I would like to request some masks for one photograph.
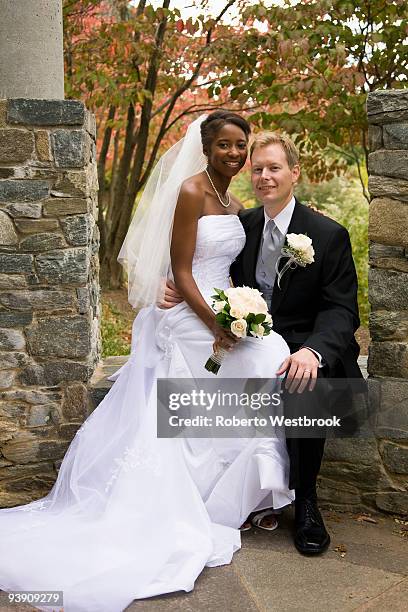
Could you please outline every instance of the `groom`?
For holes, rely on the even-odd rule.
[[[231,267],[231,275],[234,285],[257,287],[262,291],[271,308],[274,330],[283,336],[292,352],[277,374],[287,373],[286,385],[290,391],[305,392],[314,385],[318,375],[333,378],[361,378],[361,373],[356,362],[360,351],[353,335],[359,325],[357,297],[357,280],[349,236],[346,229],[328,217],[318,214],[297,201],[292,192],[300,174],[298,155],[294,144],[289,138],[273,133],[263,133],[256,137],[251,148],[251,177],[254,194],[263,206],[242,211],[240,218],[246,233],[246,246]],[[324,449],[324,438],[310,439],[287,439],[290,462],[290,488],[296,488],[295,521],[296,525],[295,546],[302,554],[319,554],[329,546],[330,539],[317,506],[316,484]],[[287,270],[283,275],[279,287],[274,267],[288,234],[305,234],[311,239],[315,254],[313,263]]]
[[[240,218],[246,233],[246,245],[230,269],[233,286],[247,286],[260,288],[270,307],[275,331],[283,336],[289,346],[291,354],[276,375],[287,374],[286,386],[290,392],[304,392],[305,399],[309,388],[313,388],[318,376],[333,378],[361,378],[361,373],[356,361],[360,350],[353,335],[359,325],[357,298],[357,280],[348,233],[346,229],[331,219],[313,211],[296,200],[292,192],[300,174],[298,155],[294,144],[288,137],[266,132],[256,137],[251,148],[251,177],[254,194],[263,206],[241,211]],[[324,449],[324,439],[286,439],[290,461],[290,488],[295,488],[295,547],[303,554],[318,554],[327,549],[330,539],[317,505],[316,484]],[[305,234],[311,239],[315,254],[313,263],[285,271],[278,285],[275,267],[288,234]],[[171,293],[166,292],[166,299],[172,299]]]

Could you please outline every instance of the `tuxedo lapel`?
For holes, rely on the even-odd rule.
[[[243,260],[243,265],[244,277],[247,281],[249,286],[256,287],[257,285],[255,274],[256,274],[256,268],[258,253],[264,225],[264,211],[263,207],[259,207],[254,212],[250,221],[246,234],[246,242]]]
[[[288,286],[292,279],[292,277],[296,272],[297,268],[292,269],[288,268],[282,277],[280,283],[280,288],[278,285],[278,276],[276,276],[273,292],[271,308],[271,313],[274,314],[281,304],[284,298]],[[294,211],[289,225],[287,233],[305,234],[307,230],[306,226],[306,221],[304,213],[304,206],[296,200]],[[282,258],[279,263],[278,268],[280,272],[288,260],[286,258]]]

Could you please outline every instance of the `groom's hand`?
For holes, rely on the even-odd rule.
[[[183,297],[181,295],[178,291],[173,281],[167,279],[166,283],[166,287],[163,301],[158,304],[158,308],[167,309],[171,308],[175,306],[179,303],[183,301]]]
[[[276,374],[279,376],[286,372],[288,372],[285,384],[285,388],[291,393],[297,392],[301,393],[309,386],[309,390],[312,391],[316,384],[319,361],[315,354],[307,348],[303,348],[292,354],[285,360]]]

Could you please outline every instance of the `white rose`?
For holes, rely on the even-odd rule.
[[[232,310],[239,311],[244,318],[251,312],[256,314],[263,313],[267,314],[267,305],[259,290],[246,287],[238,287],[236,288],[230,288],[225,291],[229,301]]]
[[[246,306],[247,298],[246,294],[240,290],[243,288],[232,288],[225,291],[230,305],[231,311],[241,312],[241,317],[245,317],[249,312]]]
[[[240,320],[233,321],[231,325],[231,332],[236,336],[239,338],[242,338],[246,336],[247,326],[247,322],[243,319],[238,319]]]
[[[268,310],[268,307],[262,295],[258,295],[253,297],[253,299],[251,303],[251,308],[250,312],[251,312],[255,314],[267,314]]]
[[[214,311],[217,313],[221,312],[226,304],[226,301],[215,301],[213,307]]]
[[[267,313],[265,318],[264,322],[272,325],[273,322],[272,317],[269,313]]]
[[[243,319],[247,316],[248,312],[243,308],[241,308],[236,306],[230,308],[230,315],[235,318],[238,319]]]
[[[255,328],[250,332],[253,336],[260,338],[264,336],[265,328],[260,324],[252,326]]]
[[[234,287],[226,290],[225,292],[230,302],[237,303],[241,303],[247,301],[251,295],[249,288],[245,287]]]
[[[288,245],[294,249],[298,250],[303,251],[307,250],[312,244],[311,238],[305,235],[301,234],[296,234],[292,233],[287,235],[287,239]]]
[[[305,262],[305,263],[310,264],[314,262],[315,261],[314,258],[315,252],[313,247],[311,246],[309,246],[303,253],[303,258]]]

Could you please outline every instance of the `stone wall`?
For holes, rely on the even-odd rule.
[[[99,356],[98,323],[99,309],[97,207],[97,185],[95,155],[95,121],[79,101],[0,100],[0,507],[24,503],[47,493],[54,482],[59,463],[71,439],[88,413],[87,386]],[[373,199],[370,206],[370,327],[372,339],[369,361],[370,401],[379,414],[375,438],[327,441],[318,494],[322,504],[340,510],[408,513],[408,90],[372,92],[368,100],[369,133],[371,153],[369,163],[369,188]]]
[[[87,413],[87,385],[99,356],[98,322],[99,310],[97,206],[97,180],[94,118],[79,101],[11,99],[0,101],[0,507],[26,502],[48,492],[55,479],[58,462]]]
[[[376,505],[383,510],[408,514],[408,89],[374,92],[369,95],[367,105],[370,147],[369,164],[369,188],[371,196],[369,228],[370,246],[370,265],[369,278],[371,313],[370,322],[371,342],[368,367],[370,375],[371,398],[379,413],[377,428],[379,450],[388,479],[388,486],[379,486],[376,497]]]
[[[376,415],[376,439],[330,441],[327,445],[321,481],[320,495],[327,504],[340,509],[359,510],[380,510],[404,515],[408,514],[408,89],[370,92],[367,103],[370,153],[369,158],[369,190],[373,199],[370,204],[369,227],[370,250],[369,295],[371,307],[370,326],[371,342],[368,361],[370,404]]]

